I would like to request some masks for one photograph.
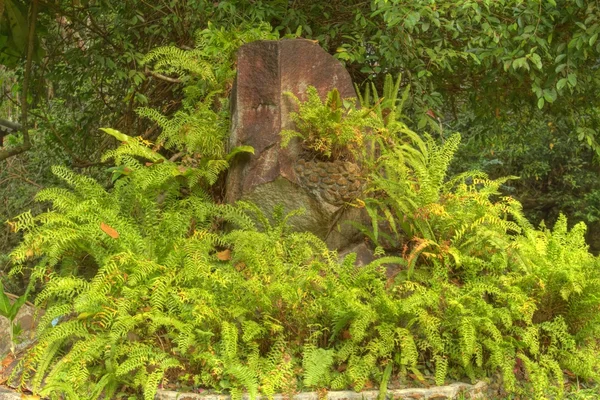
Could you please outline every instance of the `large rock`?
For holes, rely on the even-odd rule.
[[[304,215],[294,218],[290,221],[294,229],[312,232],[326,241],[331,248],[340,249],[346,248],[358,239],[358,232],[343,222],[349,219],[359,219],[362,212],[346,205],[360,194],[363,182],[359,167],[347,161],[325,162],[312,160],[303,150],[300,141],[292,141],[287,148],[281,148],[281,129],[294,129],[289,113],[295,110],[295,105],[284,92],[291,92],[301,100],[306,100],[306,89],[313,85],[324,100],[330,90],[337,88],[343,98],[356,97],[351,78],[342,65],[313,41],[298,39],[277,41],[259,41],[244,45],[239,52],[236,84],[232,93],[232,121],[230,146],[251,145],[255,151],[255,155],[245,155],[236,159],[228,173],[226,193],[226,201],[233,202],[241,199],[251,201],[258,205],[267,215],[271,215],[274,206],[282,204],[287,212],[302,208],[306,210]]]

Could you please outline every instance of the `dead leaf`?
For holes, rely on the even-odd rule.
[[[231,260],[231,251],[230,249],[226,249],[226,250],[219,252],[216,253],[218,259],[222,261],[226,261]]]
[[[40,398],[40,396],[34,395],[25,394],[21,394],[21,399],[24,400],[39,400]]]
[[[235,265],[235,269],[239,272],[240,272],[246,268],[246,264],[242,262],[239,263]]]
[[[577,375],[572,372],[568,370],[564,370],[563,372],[567,375],[572,378],[575,378],[576,376]]]
[[[100,226],[101,230],[105,232],[106,234],[115,239],[116,239],[119,237],[119,233],[113,228],[107,224],[103,222],[101,222]]]
[[[13,232],[17,232],[17,227],[16,223],[10,221],[6,221],[6,222],[8,225],[12,233]]]
[[[5,368],[8,366],[14,361],[14,357],[10,354],[8,354],[2,361],[0,365],[1,365],[3,370]]]

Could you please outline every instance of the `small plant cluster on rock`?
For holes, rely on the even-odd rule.
[[[309,86],[307,90],[308,101],[302,102],[291,93],[286,93],[299,107],[298,112],[293,112],[290,116],[296,124],[296,130],[283,130],[281,134],[283,138],[282,143],[283,147],[287,146],[292,138],[297,137],[301,138],[304,146],[316,156],[325,160],[352,157],[364,144],[365,130],[373,119],[365,118],[368,114],[356,109],[355,99],[342,99],[338,90],[335,89],[328,93],[326,102],[322,101],[315,87]]]

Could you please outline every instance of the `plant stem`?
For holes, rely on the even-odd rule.
[[[35,31],[38,9],[38,0],[33,0],[28,35],[27,55],[25,71],[23,83],[21,103],[21,122],[23,138],[23,144],[7,150],[0,151],[0,161],[15,155],[28,151],[31,147],[31,143],[29,135],[28,116],[28,103],[27,101],[29,85],[31,77],[31,71],[35,38]]]

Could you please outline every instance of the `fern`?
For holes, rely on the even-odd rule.
[[[304,350],[302,367],[303,365],[304,384],[308,387],[312,387],[316,388],[323,387],[327,387],[330,381],[331,370],[334,360],[334,351],[314,347],[306,346]]]
[[[296,130],[281,130],[282,141],[281,146],[286,148],[294,137],[302,138],[304,147],[318,156],[327,159],[336,159],[343,156],[356,157],[363,145],[366,130],[371,124],[371,119],[367,118],[364,112],[356,110],[353,99],[341,99],[339,91],[335,89],[328,93],[326,101],[322,101],[315,87],[309,86],[307,90],[307,102],[302,102],[291,92],[285,94],[298,106],[298,112],[291,112],[290,117],[296,124]]]
[[[335,129],[345,124],[355,134],[367,134],[374,145],[365,161],[371,175],[365,204],[373,221],[365,230],[376,245],[377,261],[357,268],[354,254],[341,259],[320,240],[309,232],[290,232],[288,218],[279,207],[267,217],[253,204],[216,205],[205,190],[226,166],[227,157],[221,148],[202,148],[213,139],[187,138],[180,135],[192,113],[181,115],[182,121],[171,121],[149,111],[164,128],[162,143],[187,152],[185,161],[169,161],[146,141],[106,130],[123,144],[105,156],[115,162],[113,187],[108,189],[63,167],[54,168],[67,187],[42,190],[37,199],[49,203],[50,210],[38,215],[24,213],[9,224],[24,235],[12,256],[18,270],[31,269],[31,279],[44,285],[35,302],[48,311],[38,327],[36,343],[20,362],[21,383],[31,381],[36,391],[57,397],[95,399],[113,397],[122,387],[139,398],[153,398],[158,385],[168,380],[229,392],[233,398],[294,392],[303,388],[360,390],[376,383],[433,373],[437,384],[465,377],[476,379],[500,372],[506,391],[523,394],[530,384],[537,399],[563,395],[562,371],[566,369],[581,378],[599,380],[598,346],[600,294],[599,258],[589,254],[584,240],[585,226],[579,223],[569,231],[565,217],[560,217],[553,229],[534,229],[523,217],[519,203],[499,193],[505,179],[491,180],[480,172],[470,172],[448,179],[445,173],[460,140],[456,134],[440,145],[409,130],[401,120],[400,80],[386,79],[385,98],[362,96],[369,108],[346,120],[338,97],[330,95],[327,114],[316,96],[298,118],[329,116]],[[221,40],[220,31],[202,37],[204,47]],[[155,55],[160,68],[167,68],[168,60]],[[222,128],[207,127],[208,136]],[[524,371],[530,382],[518,379]],[[202,117],[217,124],[208,113]]]

